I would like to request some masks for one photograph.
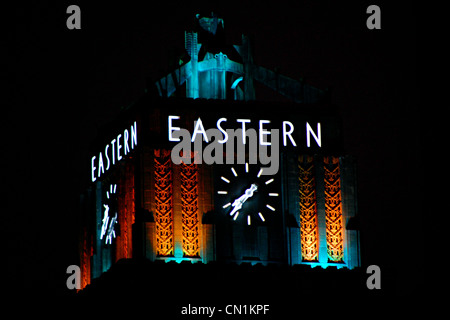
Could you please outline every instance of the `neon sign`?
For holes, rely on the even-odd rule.
[[[104,152],[100,151],[98,157],[94,155],[91,159],[91,179],[93,183],[98,178],[99,178],[114,165],[135,148],[137,144],[137,125],[136,120],[132,126],[131,124],[130,130],[126,129],[121,133],[116,136],[110,143],[105,146]]]
[[[294,124],[289,121],[282,121],[281,128],[282,139],[280,137],[280,129],[268,129],[272,122],[269,120],[258,120],[256,129],[251,127],[252,123],[252,119],[235,119],[240,129],[224,129],[223,123],[227,122],[227,118],[221,118],[217,120],[216,127],[206,130],[200,117],[195,121],[192,135],[188,130],[174,126],[173,122],[180,119],[180,116],[174,115],[168,115],[168,140],[172,142],[179,142],[172,148],[171,159],[174,164],[187,163],[192,163],[190,158],[183,159],[185,154],[191,154],[192,148],[191,143],[193,143],[194,151],[194,162],[198,164],[204,163],[209,164],[233,164],[235,160],[233,156],[224,156],[223,148],[224,144],[226,148],[226,155],[236,155],[237,164],[243,164],[247,161],[245,157],[248,145],[249,164],[256,164],[259,156],[259,163],[269,166],[264,167],[263,175],[273,175],[277,173],[279,168],[279,153],[281,139],[285,148],[291,145],[297,147],[294,137]],[[311,148],[313,138],[318,148],[322,148],[322,144],[321,123],[317,123],[317,127],[316,132],[307,121],[306,124],[306,147]],[[208,144],[203,148],[202,141],[204,141]],[[237,143],[235,150],[235,138]]]
[[[322,146],[321,129],[321,124],[317,123],[316,133],[308,122],[306,122],[306,144],[309,149],[311,146],[311,135],[319,148]],[[263,126],[268,125],[272,122],[269,120],[258,120],[258,136],[260,145],[265,146],[272,146],[271,142],[267,141],[269,136],[271,135],[271,131]],[[292,146],[296,147],[297,145],[292,135],[294,131],[294,124],[289,121],[282,121],[282,130],[283,144],[286,148],[288,144],[288,139]],[[200,117],[195,121],[194,130],[192,134],[191,142],[195,141],[197,135],[201,135],[206,143],[209,143],[208,132],[212,132],[211,129],[205,130],[203,123]],[[173,120],[179,120],[181,116],[172,115],[168,115],[168,140],[174,142],[181,142],[180,138],[174,135],[175,131],[181,131],[182,129],[173,125]],[[217,143],[224,144],[229,140],[230,132],[234,133],[237,130],[227,129],[225,130],[222,126],[222,122],[227,122],[227,118],[219,118],[216,124],[216,129],[212,130],[219,132],[224,137]],[[238,129],[242,138],[242,142],[245,146],[247,133],[246,124],[249,124],[253,121],[250,119],[236,119],[236,122],[240,123],[240,130]]]

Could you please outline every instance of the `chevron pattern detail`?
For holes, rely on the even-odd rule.
[[[343,232],[344,234],[343,225],[340,178],[339,157],[324,157],[325,206],[326,226],[327,254],[329,262],[343,262],[344,253]]]
[[[199,229],[198,206],[198,168],[196,164],[191,161],[191,164],[186,164],[182,162],[180,165],[181,187],[181,197],[182,219],[182,241],[183,255],[186,257],[199,257]]]
[[[313,161],[313,157],[300,155],[298,159],[299,175],[299,201],[300,217],[301,247],[302,261],[314,262],[318,261],[318,224],[317,213],[316,190],[315,178]]]
[[[160,256],[173,256],[174,252],[174,235],[173,220],[172,185],[173,181],[172,164],[169,150],[155,149],[154,154],[155,192],[155,216],[157,255]]]

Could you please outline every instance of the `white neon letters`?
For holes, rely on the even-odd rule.
[[[242,123],[242,141],[245,146],[246,143],[246,128],[245,123],[249,123],[252,121],[249,119],[238,119],[235,121]]]
[[[200,133],[202,134],[206,143],[208,143],[208,139],[202,122],[200,118],[200,116],[196,122],[195,121],[195,126],[191,141],[192,142],[194,142],[197,134]]]
[[[224,139],[223,140],[219,140],[218,143],[223,144],[224,142],[225,144],[228,139],[228,133],[219,125],[223,122],[228,120],[225,118],[220,118],[217,122],[217,124],[216,124],[219,131],[224,135]]]
[[[317,135],[315,134],[310,125],[307,121],[306,124],[306,132],[307,146],[309,149],[310,145],[310,136],[311,134],[314,138],[318,146],[321,147],[321,127],[320,123],[317,123]]]
[[[287,141],[286,137],[290,137],[289,138],[293,146],[295,147],[297,146],[291,134],[293,133],[294,129],[294,125],[289,121],[283,121],[283,145],[286,146],[287,146]],[[287,126],[289,126],[289,131],[287,130]]]
[[[259,140],[261,145],[271,146],[270,145],[272,144],[269,142],[264,141],[264,135],[270,135],[270,131],[266,130],[263,128],[263,124],[265,123],[267,124],[271,122],[268,120],[260,120],[259,123]]]
[[[93,182],[111,168],[111,166],[122,160],[129,153],[136,147],[137,143],[137,124],[136,120],[130,128],[123,131],[123,135],[120,133],[105,146],[104,151],[99,152],[98,156],[93,156],[91,159],[91,178],[92,182]]]
[[[180,138],[174,138],[172,134],[173,134],[173,131],[178,131],[181,129],[178,127],[174,127],[172,124],[172,120],[179,119],[181,118],[178,116],[173,116],[169,115],[168,118],[168,127],[169,141],[178,142],[180,141]]]
[[[93,182],[96,180],[95,171],[96,170],[95,163],[96,156],[93,156],[91,159],[91,178]]]
[[[271,124],[271,120],[258,120],[258,138],[260,146],[271,146],[273,141],[269,138],[272,131],[265,126]],[[298,147],[293,135],[295,129],[294,124],[290,121],[282,121],[282,128],[283,146],[287,147],[289,145],[296,147]],[[322,147],[321,123],[317,122],[317,129],[315,132],[308,121],[306,124],[306,144],[309,149],[311,146],[311,136],[313,137],[318,147]],[[205,142],[209,143],[211,139],[210,129],[206,130],[200,117],[194,122],[194,130],[190,138],[193,143],[198,135],[202,135]],[[174,142],[180,142],[181,132],[174,135],[175,131],[180,131],[183,129],[173,125],[173,120],[179,120],[181,116],[172,115],[168,115],[168,140]],[[226,127],[227,118],[219,118],[216,123],[217,131],[224,137],[216,142],[220,144],[225,144],[229,139],[229,128]],[[242,144],[246,145],[247,138],[249,133],[246,124],[252,124],[252,119],[236,119],[235,121],[240,124],[239,134],[242,139]],[[124,133],[125,137],[128,133]]]

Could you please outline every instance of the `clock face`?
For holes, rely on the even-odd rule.
[[[219,176],[216,191],[219,205],[218,209],[231,220],[238,222],[242,222],[248,225],[256,225],[265,224],[272,219],[275,215],[280,214],[279,204],[281,196],[278,186],[279,182],[276,175],[263,175],[264,168],[257,165],[253,165],[246,163],[242,165],[223,166]]]
[[[115,227],[117,223],[117,184],[110,184],[109,188],[106,192],[106,200],[103,206],[103,216],[101,230],[100,239],[105,240],[105,244],[112,244],[112,239],[116,238]]]

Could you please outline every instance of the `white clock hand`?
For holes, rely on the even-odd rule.
[[[231,210],[230,215],[231,217],[234,213],[242,208],[242,204],[245,202],[244,197],[246,197],[245,193],[244,195],[243,195],[235,200],[232,205],[233,207],[232,212]]]
[[[231,216],[237,211],[241,209],[244,202],[247,201],[248,198],[252,197],[255,191],[257,191],[258,187],[256,184],[252,184],[250,188],[246,189],[244,194],[235,200],[232,205],[234,207],[230,213]]]

